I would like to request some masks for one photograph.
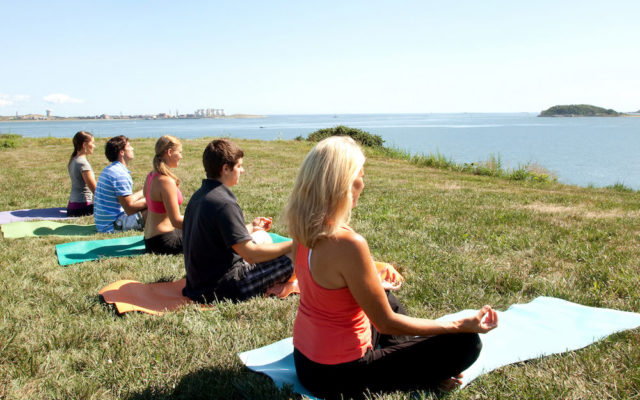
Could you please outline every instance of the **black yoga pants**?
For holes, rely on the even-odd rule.
[[[381,335],[372,325],[372,341],[373,349],[368,350],[362,358],[354,361],[335,365],[318,364],[308,359],[294,348],[294,359],[298,377],[302,384],[315,396],[327,398],[361,398],[366,391],[377,392],[422,389],[431,390],[444,380],[457,375],[469,367],[478,358],[481,348],[481,342],[478,334],[465,333],[440,335],[425,337]],[[388,293],[389,303],[396,312],[405,314],[405,310],[391,293]]]

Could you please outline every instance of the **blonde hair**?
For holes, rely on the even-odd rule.
[[[171,177],[175,181],[177,186],[181,185],[180,184],[180,180],[171,170],[166,164],[162,157],[166,154],[169,149],[175,150],[181,145],[180,141],[176,137],[168,135],[164,135],[157,140],[155,147],[155,155],[153,159],[153,166],[155,171],[161,174]]]
[[[300,243],[309,248],[313,248],[316,241],[321,238],[334,236],[337,230],[344,224],[349,222],[353,201],[351,189],[353,184],[364,164],[365,157],[361,149],[351,137],[341,136],[334,136],[325,139],[318,143],[306,156],[298,173],[285,213],[289,234]]]

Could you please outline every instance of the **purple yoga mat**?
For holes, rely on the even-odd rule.
[[[14,222],[34,220],[51,220],[72,218],[74,217],[67,217],[67,213],[66,208],[48,208],[44,209],[26,209],[0,212],[0,225]]]

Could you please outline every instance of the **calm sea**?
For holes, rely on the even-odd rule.
[[[77,130],[88,130],[100,137],[109,137],[121,134],[134,138],[143,137],[156,137],[167,133],[183,138],[227,136],[240,138],[270,140],[303,137],[316,130],[341,124],[362,129],[382,136],[386,145],[416,153],[425,154],[439,152],[459,163],[485,161],[491,156],[499,156],[508,169],[522,164],[535,162],[556,174],[561,182],[584,186],[606,186],[619,183],[636,190],[640,189],[640,117],[608,118],[539,118],[531,113],[485,114],[393,114],[329,115],[276,115],[255,119],[134,120],[39,122],[0,122],[0,133],[12,132],[28,137],[72,137]]]

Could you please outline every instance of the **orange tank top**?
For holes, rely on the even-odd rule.
[[[332,365],[353,361],[362,357],[371,346],[371,325],[369,319],[353,297],[348,287],[337,289],[326,289],[316,283],[311,274],[309,267],[309,249],[298,243],[295,264],[295,271],[300,287],[300,299],[298,312],[294,323],[293,334],[293,346],[309,359],[317,363]]]

